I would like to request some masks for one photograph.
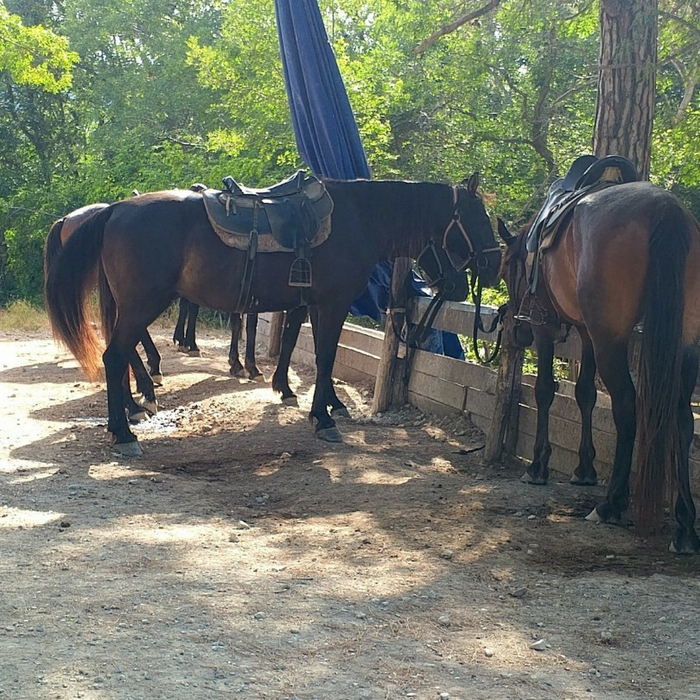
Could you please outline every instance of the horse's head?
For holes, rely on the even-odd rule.
[[[526,241],[528,226],[524,227],[517,236],[511,235],[503,221],[499,217],[498,222],[498,234],[507,246],[501,262],[499,276],[505,281],[509,296],[509,304],[511,315],[516,318],[528,286],[526,263],[527,256]],[[533,341],[533,333],[531,323],[516,319],[513,326],[513,340],[520,347],[529,347]]]
[[[443,233],[441,240],[432,239],[426,248],[419,257],[418,262],[426,276],[430,286],[434,286],[446,293],[446,298],[454,300],[464,300],[468,292],[468,281],[464,272],[470,268],[484,286],[493,286],[497,283],[501,254],[500,248],[494,236],[492,226],[483,202],[477,191],[480,176],[476,173],[453,189],[453,208],[451,217]]]

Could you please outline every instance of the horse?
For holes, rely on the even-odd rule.
[[[589,486],[597,483],[591,425],[592,413],[597,397],[595,382],[596,368],[610,395],[616,434],[616,448],[606,496],[586,518],[593,522],[618,523],[629,506],[629,484],[635,437],[638,441],[635,466],[634,517],[637,530],[646,536],[659,526],[667,494],[675,490],[676,531],[669,549],[675,553],[697,553],[700,543],[694,528],[696,513],[691,493],[688,460],[694,425],[691,400],[698,373],[698,340],[700,332],[700,226],[677,196],[646,181],[613,185],[585,195],[568,215],[551,247],[540,252],[538,275],[534,291],[526,243],[529,226],[513,237],[501,220],[497,228],[506,245],[501,271],[516,320],[514,340],[524,348],[534,342],[537,352],[537,426],[533,459],[522,480],[534,484],[547,484],[551,451],[548,430],[549,410],[554,397],[553,347],[562,325],[577,328],[582,344],[581,369],[574,391],[581,415],[579,462],[570,482]],[[635,388],[628,361],[628,348],[633,330],[643,322],[639,373]]]
[[[241,364],[238,352],[238,345],[242,330],[242,315],[237,313],[230,313],[229,318],[232,332],[229,353],[230,375],[238,377],[246,377],[252,380],[264,380],[262,373],[256,365],[255,352],[257,333],[258,315],[254,313],[246,314],[246,348],[244,360],[245,365]],[[173,335],[173,342],[178,351],[193,357],[199,357],[201,353],[196,341],[196,323],[199,312],[199,306],[181,297],[179,304],[179,313]]]
[[[108,428],[117,449],[128,455],[143,453],[120,408],[121,384],[131,352],[145,329],[178,295],[210,308],[239,313],[291,310],[307,304],[311,310],[316,356],[316,382],[309,418],[319,439],[339,443],[343,438],[327,408],[334,396],[332,372],[339,336],[351,302],[363,291],[374,265],[383,258],[416,257],[430,247],[445,275],[435,281],[436,288],[459,288],[466,295],[468,287],[465,271],[468,267],[485,286],[496,284],[501,254],[484,204],[477,191],[479,177],[477,173],[457,187],[442,183],[370,180],[322,181],[333,202],[329,238],[312,250],[308,286],[290,286],[290,274],[298,260],[296,252],[259,253],[254,257],[247,251],[227,246],[213,232],[200,192],[172,190],[146,194],[113,204],[81,225],[66,243],[66,251],[50,270],[46,285],[46,300],[53,333],[71,350],[89,377],[98,374],[101,347],[84,311],[95,269],[101,270],[108,285],[101,286],[103,325],[111,329],[103,359],[107,382]]]
[[[80,224],[110,205],[103,203],[95,203],[80,208],[55,221],[51,226],[47,235],[44,248],[44,281],[48,278],[49,271],[63,248],[64,244]],[[143,395],[144,401],[140,405],[133,399],[127,377],[125,381],[125,407],[130,421],[134,423],[147,419],[151,415],[157,412],[157,402],[150,383],[144,379],[147,373],[139,355],[136,352],[130,363],[138,389]],[[153,385],[161,387],[163,380],[161,365],[162,359],[147,329],[139,339],[147,357],[148,372]]]

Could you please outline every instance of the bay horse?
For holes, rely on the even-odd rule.
[[[522,480],[535,484],[547,484],[551,451],[548,429],[549,411],[556,390],[552,369],[555,342],[562,324],[578,329],[582,346],[581,367],[575,393],[581,416],[580,460],[571,480],[573,484],[590,485],[597,483],[591,422],[597,395],[594,379],[597,370],[610,395],[617,436],[615,454],[605,499],[586,518],[594,522],[618,523],[629,506],[629,484],[634,445],[637,438],[634,497],[635,523],[640,534],[650,534],[660,523],[667,494],[676,490],[674,510],[677,528],[669,550],[680,553],[698,553],[700,542],[694,528],[696,512],[691,493],[688,461],[694,426],[691,399],[698,373],[698,341],[700,334],[700,226],[678,197],[648,182],[617,184],[584,196],[576,205],[551,248],[541,252],[537,286],[531,291],[525,229],[513,237],[499,220],[499,233],[508,246],[501,267],[516,318],[523,308],[537,309],[526,321],[516,322],[515,341],[525,347],[534,341],[537,352],[537,423],[534,456]],[[633,330],[643,323],[639,372],[635,388],[628,361],[628,348]]]
[[[127,376],[125,380],[124,390],[125,408],[131,422],[138,422],[157,412],[157,404],[152,385],[161,386],[163,381],[161,365],[162,359],[147,329],[139,340],[147,356],[148,373],[139,355],[135,353],[130,363],[139,392],[143,394],[143,403],[139,404],[133,398]],[[68,239],[77,228],[88,219],[109,206],[107,203],[94,203],[82,207],[55,221],[51,226],[47,235],[44,247],[44,281],[48,278],[49,271],[54,264],[57,257]],[[144,379],[150,373],[151,381]]]
[[[65,250],[49,272],[46,287],[48,313],[55,336],[64,342],[90,377],[98,374],[101,346],[86,316],[85,303],[96,268],[102,271],[107,284],[101,287],[103,325],[111,330],[102,359],[106,374],[108,402],[108,429],[118,450],[130,455],[143,453],[121,409],[122,380],[131,354],[144,329],[179,295],[209,308],[238,313],[290,310],[306,304],[311,308],[316,354],[316,383],[309,417],[317,437],[334,443],[343,439],[327,409],[333,395],[332,370],[341,329],[351,303],[365,288],[372,269],[379,260],[399,256],[416,257],[429,245],[440,259],[446,276],[436,282],[436,287],[461,285],[467,293],[466,268],[470,268],[486,286],[496,284],[501,254],[482,200],[477,191],[478,173],[457,187],[440,183],[366,180],[323,181],[333,203],[328,240],[313,249],[311,286],[301,290],[288,284],[296,253],[260,253],[254,258],[251,275],[248,251],[228,247],[212,231],[200,192],[172,190],[141,195],[113,204],[81,225],[66,243]],[[251,292],[240,309],[243,283]]]

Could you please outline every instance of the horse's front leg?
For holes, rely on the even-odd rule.
[[[694,432],[694,419],[691,406],[692,394],[696,384],[698,369],[698,352],[696,347],[686,348],[684,352],[681,373],[681,391],[679,399],[679,406],[678,425],[680,442],[678,460],[678,492],[675,504],[675,516],[677,523],[677,529],[676,534],[669,548],[671,552],[685,554],[696,553],[700,551],[700,541],[694,528],[696,513],[691,490],[688,459]]]
[[[282,402],[289,405],[297,405],[297,397],[290,387],[288,375],[291,357],[299,336],[300,329],[306,318],[307,312],[307,306],[300,306],[286,312],[281,341],[280,353],[275,371],[272,378],[272,389],[276,392],[280,393]]]
[[[120,452],[128,456],[140,456],[143,452],[138,443],[136,437],[129,428],[125,410],[125,398],[123,383],[126,376],[128,382],[127,370],[128,366],[127,355],[119,350],[113,339],[108,345],[103,355],[103,360],[105,367],[107,390],[108,416],[107,431],[112,435],[115,445]]]
[[[309,419],[315,424],[316,437],[331,442],[342,442],[342,437],[333,420],[327,410],[327,398],[333,393],[332,380],[332,371],[342,326],[347,313],[348,305],[337,304],[316,309],[315,337],[316,357],[316,382]]]
[[[350,414],[345,404],[338,398],[331,378],[330,384],[326,387],[325,401],[325,405],[331,408],[331,415],[336,417],[349,418]],[[317,312],[312,308],[310,315],[315,348],[317,344],[316,333],[316,329],[318,321],[317,316]],[[342,332],[342,323],[341,325],[341,334]],[[336,349],[337,351],[337,342]]]
[[[594,460],[596,453],[592,437],[592,415],[597,399],[597,391],[595,385],[595,377],[596,367],[594,351],[589,335],[584,328],[578,328],[582,343],[582,352],[580,373],[576,383],[575,394],[581,417],[581,433],[579,449],[579,463],[570,481],[574,485],[597,485],[597,474],[594,464]]]
[[[244,372],[244,368],[240,361],[238,348],[241,333],[242,321],[242,316],[238,313],[230,313],[231,339],[228,358],[229,372],[230,376],[243,377]]]
[[[541,485],[547,484],[549,476],[549,461],[551,454],[551,446],[549,438],[549,412],[555,393],[556,386],[553,373],[554,345],[554,330],[546,327],[536,327],[535,332],[536,349],[538,357],[537,368],[537,377],[535,385],[535,395],[537,407],[537,417],[535,442],[533,460],[521,478],[523,482],[532,484]]]
[[[258,314],[254,313],[246,314],[246,346],[244,363],[246,372],[249,379],[259,381],[264,381],[264,377],[262,373],[256,365],[256,342],[257,334]]]
[[[596,344],[596,356],[600,375],[611,397],[612,411],[617,434],[614,460],[605,500],[588,515],[587,519],[596,522],[619,523],[629,504],[629,480],[634,443],[636,435],[636,393],[629,370],[628,359],[628,346],[626,342],[607,341],[607,339]]]

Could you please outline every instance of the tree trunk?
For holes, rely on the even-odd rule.
[[[658,26],[658,0],[600,0],[601,44],[596,114],[593,147],[596,156],[615,154],[627,157],[636,165],[640,178],[648,180],[650,169],[651,133],[653,125]]]

